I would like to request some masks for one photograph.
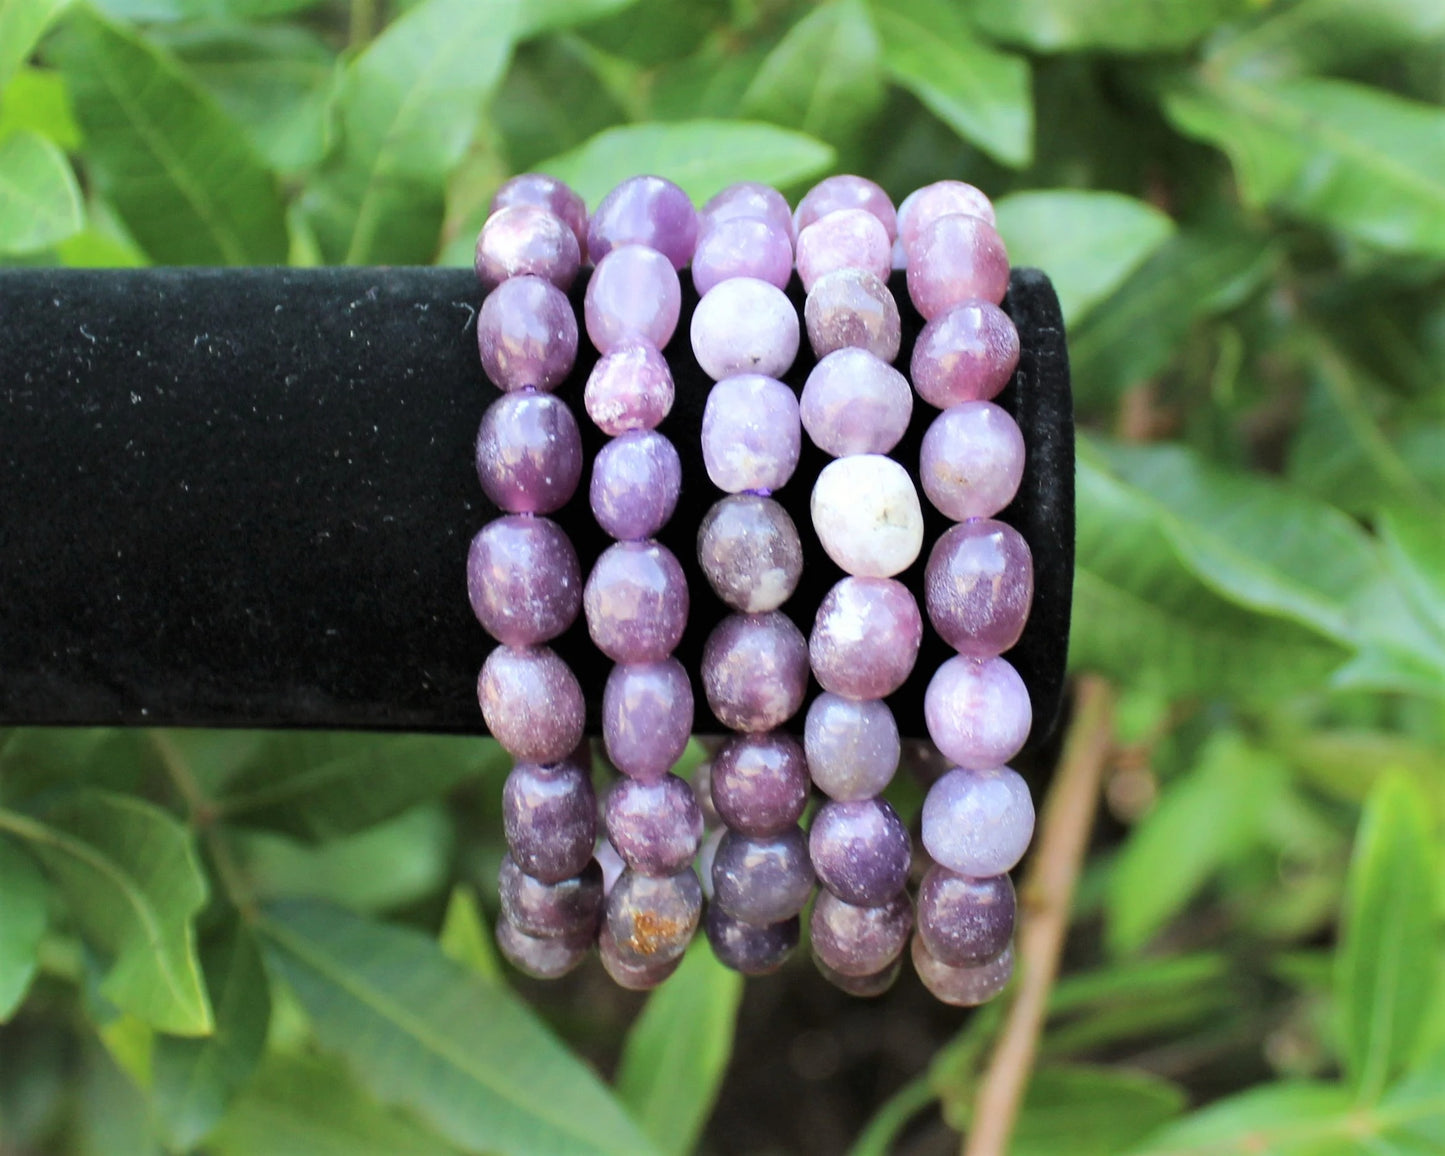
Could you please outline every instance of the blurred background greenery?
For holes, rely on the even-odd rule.
[[[1082,428],[1073,669],[1107,679],[1115,702],[1103,808],[1076,899],[1070,939],[1012,1150],[1033,1155],[1445,1153],[1445,859],[1445,5],[1432,0],[209,0],[0,0],[0,260],[12,264],[465,263],[492,191],[508,174],[536,167],[568,177],[590,200],[637,171],[672,175],[699,200],[736,178],[769,180],[795,196],[826,171],[860,171],[900,196],[928,180],[962,177],[992,193],[1013,259],[1053,275],[1066,310]],[[0,1153],[684,1153],[930,1153],[956,1150],[1003,1007],[968,1016],[930,1002],[911,977],[871,1004],[832,993],[801,955],[782,974],[742,986],[701,950],[650,1000],[616,991],[593,965],[551,987],[506,973],[489,946],[504,761],[488,742],[421,736],[11,730],[0,737]],[[920,790],[901,775],[895,801],[913,820]],[[1024,768],[1044,792],[1057,751]]]

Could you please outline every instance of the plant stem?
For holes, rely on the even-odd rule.
[[[377,0],[350,0],[349,11],[348,46],[355,50],[359,50],[365,47],[375,35],[377,19]]]

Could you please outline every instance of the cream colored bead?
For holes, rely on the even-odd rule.
[[[844,456],[827,465],[818,476],[811,498],[812,523],[828,556],[846,572],[859,577],[892,577],[913,563],[922,548],[924,525],[918,494],[906,470],[890,458],[874,454]]]

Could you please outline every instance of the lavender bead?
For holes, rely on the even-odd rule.
[[[975,215],[954,214],[940,217],[922,231],[916,244],[909,253],[907,283],[911,299],[924,319],[931,319],[948,308],[970,299],[978,298],[997,304],[1003,300],[1009,284],[1009,260],[1004,244],[994,226]]]
[[[588,933],[565,937],[541,938],[525,934],[504,917],[498,921],[495,934],[498,945],[503,955],[516,969],[533,978],[549,980],[559,978],[574,969],[586,956],[592,942],[592,935]]]
[[[830,273],[846,269],[865,270],[881,280],[887,278],[891,270],[891,239],[875,215],[863,209],[844,209],[831,212],[800,230],[797,242],[797,270],[806,292],[811,294],[820,279]]]
[[[954,180],[942,180],[917,189],[902,202],[898,209],[899,239],[907,251],[916,246],[923,232],[940,217],[953,214],[965,214],[978,217],[996,226],[995,210],[989,198],[973,185]]]
[[[572,498],[581,476],[583,456],[579,429],[569,407],[553,395],[528,389],[504,395],[487,408],[479,428],[474,459],[483,492],[500,508],[511,513],[547,514],[557,511]]]
[[[819,472],[810,500],[810,513],[817,536],[827,555],[845,572],[858,576],[885,578],[903,571],[915,561],[922,546],[924,527],[922,508],[911,477],[899,463],[879,454],[858,454],[835,459]]]
[[[547,281],[530,275],[507,279],[485,297],[477,319],[478,345],[483,368],[489,380],[505,392],[528,388],[549,390],[565,379],[575,363],[578,338],[576,319],[567,295]]]
[[[781,289],[786,287],[792,275],[793,257],[790,229],[781,232],[772,223],[759,217],[733,216],[704,223],[691,264],[693,281],[699,296],[705,295],[723,281],[734,278],[759,279]]]
[[[739,217],[763,218],[791,242],[794,236],[792,214],[786,200],[777,190],[757,182],[738,182],[723,189],[706,203],[699,214],[704,226]]]
[[[501,209],[490,216],[482,228],[476,245],[474,267],[480,283],[489,290],[510,277],[529,275],[542,277],[564,291],[572,285],[580,266],[580,249],[575,235],[562,219],[546,209],[527,205],[516,205]]]
[[[591,218],[588,235],[588,252],[591,260],[598,266],[609,252],[626,245],[646,246],[663,254],[677,271],[689,264],[695,249],[699,226],[698,215],[686,193],[673,182],[657,176],[639,176],[625,180],[604,197]]]
[[[625,959],[620,955],[617,943],[608,925],[604,921],[597,937],[599,957],[605,971],[616,984],[624,989],[636,991],[650,991],[666,981],[677,969],[681,961],[681,956],[662,962],[655,961],[637,962],[629,958]]]
[[[873,975],[885,969],[900,957],[907,944],[914,920],[913,909],[906,891],[900,891],[885,903],[875,906],[858,906],[839,898],[825,888],[819,894],[811,913],[810,930],[812,951],[818,960],[838,974],[853,977]]]
[[[800,937],[800,921],[797,916],[765,926],[756,926],[733,918],[716,905],[710,905],[704,919],[704,928],[715,955],[724,966],[748,976],[763,976],[777,971],[796,948]]]
[[[911,371],[914,387],[922,399],[942,410],[963,402],[992,399],[1007,385],[1016,368],[1020,354],[1020,339],[1012,320],[997,305],[985,300],[965,300],[934,316],[918,336],[911,358]]]
[[[782,290],[762,279],[736,276],[715,286],[696,306],[690,325],[691,346],[698,364],[716,381],[739,374],[781,375],[791,367],[799,347],[800,336],[797,311]]]
[[[729,830],[720,843],[712,865],[714,902],[733,918],[758,926],[769,925],[794,916],[806,905],[815,881],[807,840],[800,828],[794,826],[776,836],[751,837]]]
[[[926,987],[939,1001],[956,1006],[976,1006],[988,1002],[1004,990],[1013,974],[1014,958],[1012,949],[1008,948],[993,961],[974,967],[951,967],[936,959],[930,952],[920,936],[915,936],[912,945],[912,958],[915,970]]]
[[[798,532],[789,514],[774,500],[751,494],[733,494],[715,503],[704,517],[698,532],[698,560],[707,580],[719,598],[729,606],[746,614],[773,611],[789,599],[795,590],[803,570],[802,548]]]
[[[581,576],[579,562],[568,536],[553,522],[545,518],[514,516],[494,520],[474,537],[467,558],[468,596],[477,619],[494,638],[509,647],[525,647],[545,642],[559,635],[574,622],[581,605]]]
[[[602,708],[603,737],[609,758],[620,771],[632,778],[653,782],[666,774],[682,754],[691,733],[694,710],[692,687],[683,666],[674,658],[655,662],[618,664],[611,671],[604,689]],[[625,850],[613,840],[620,854]]]
[[[841,268],[817,278],[807,296],[805,304],[805,324],[813,353],[821,358],[835,351],[850,348],[865,350],[885,362],[892,362],[898,354],[901,341],[901,322],[896,302],[886,283],[872,272],[857,268]]]
[[[682,475],[679,455],[669,439],[653,431],[635,431],[616,437],[600,450],[594,462],[589,494],[591,508],[600,527],[612,537],[621,540],[639,540],[653,536],[667,523],[675,510],[680,491]]]
[[[503,827],[513,860],[522,871],[544,883],[557,884],[581,874],[591,859],[596,838],[597,804],[588,771],[570,762],[547,767],[519,762],[506,779],[503,794]]]
[[[863,209],[874,215],[883,226],[890,243],[897,234],[897,215],[891,200],[880,186],[866,178],[850,175],[839,175],[824,179],[812,188],[800,202],[794,214],[795,233],[799,234],[808,226],[831,212],[847,209]]]
[[[597,647],[616,662],[647,662],[665,659],[675,649],[688,620],[689,598],[685,575],[675,556],[665,546],[649,542],[618,542],[599,555],[584,589],[583,602],[590,635]]]
[[[810,831],[809,846],[813,865],[820,882],[838,897],[858,906],[879,906],[892,900],[906,885],[911,859],[911,845],[908,832],[891,806],[880,798],[826,803],[817,812]]]
[[[483,666],[478,679],[478,699],[488,730],[513,757],[521,761],[545,764],[567,758],[582,738],[586,711],[580,686],[568,665],[547,647],[514,648],[500,645],[492,650]]]
[[[498,886],[501,908],[504,918],[523,934],[538,938],[592,937],[597,929],[603,901],[603,875],[601,867],[593,858],[578,875],[553,884],[544,883],[523,872],[510,854],[504,856],[500,867]]]
[[[589,416],[605,434],[616,436],[635,430],[655,429],[671,410],[675,393],[674,382],[666,359],[658,349],[649,344],[624,342],[598,361],[590,374],[584,390],[584,405]]]
[[[1028,617],[1033,594],[1033,571],[1031,553],[1023,537],[1009,525],[989,519],[979,519],[953,526],[939,538],[930,555],[925,572],[925,600],[928,616],[938,634],[961,654],[982,659],[1011,649],[1020,637]]]
[[[1026,783],[1012,768],[998,766],[988,770],[952,770],[934,784],[926,796],[922,814],[922,836],[925,847],[936,862],[956,873],[977,878],[1001,875],[1012,869],[1027,850],[1034,827],[1034,809]]]
[[[825,692],[813,701],[806,716],[804,736],[807,763],[813,782],[830,798],[846,801],[869,798],[881,793],[892,779],[900,761],[900,737],[892,711],[887,704],[877,699],[857,701]]]
[[[818,959],[815,952],[814,958],[817,969],[824,979],[847,994],[858,998],[875,998],[885,993],[893,986],[901,972],[901,958],[879,972],[865,976],[847,976],[837,972]]]
[[[590,339],[600,353],[609,354],[628,344],[643,343],[662,350],[675,332],[681,309],[681,287],[676,272],[665,256],[646,246],[630,244],[614,249],[598,264],[589,281],[584,298],[585,326]]]
[[[504,208],[514,205],[532,205],[548,210],[564,221],[574,234],[579,246],[579,251],[585,253],[587,242],[588,216],[585,203],[581,197],[560,180],[540,173],[528,173],[511,178],[498,189],[491,202],[490,213],[495,213]]]
[[[801,450],[801,424],[797,396],[782,382],[760,374],[741,374],[719,382],[709,393],[702,420],[702,453],[707,472],[714,485],[730,494],[751,490],[775,490],[786,484],[795,470]]]
[[[1022,749],[1031,725],[1031,705],[1027,689],[1015,669],[1002,658],[974,659],[959,656],[942,663],[930,682],[924,697],[925,722],[933,743],[958,766],[977,770],[1002,766]]]
[[[686,868],[671,876],[645,876],[628,869],[617,881],[607,899],[606,924],[615,943],[617,960],[635,967],[667,963],[681,957],[699,922],[702,904],[701,888],[692,870]]]
[[[977,517],[991,517],[1009,505],[1018,491],[1025,465],[1025,446],[1023,436],[1013,418],[992,402],[978,401],[957,404],[936,417],[923,437],[920,453],[920,476],[925,494],[938,510],[958,522]]]
[[[751,733],[772,730],[797,712],[803,703],[808,681],[808,646],[799,630],[786,615],[776,611],[762,615],[728,615],[711,633],[704,646],[701,671],[707,701],[716,718],[730,729]]]
[[[609,840],[629,868],[643,875],[669,875],[691,865],[698,850],[703,831],[703,818],[690,784],[677,776],[668,774],[653,783],[627,779],[617,782],[606,799],[605,820]]]
[[[819,606],[809,644],[811,667],[820,684],[827,690],[851,699],[880,699],[896,691],[910,675],[917,658],[922,636],[922,618],[910,590],[895,580],[851,577],[838,581]]]
[[[726,825],[744,835],[759,837],[773,836],[793,827],[803,815],[809,797],[809,768],[802,748],[795,739],[781,731],[767,734],[737,736],[728,740],[716,755],[711,772],[711,796],[718,815]]]
[[[895,447],[906,432],[912,413],[912,391],[905,376],[874,354],[860,348],[842,348],[823,356],[808,376],[800,401],[801,423],[816,446],[835,457],[857,454],[886,454]]]
[[[974,967],[996,959],[1010,944],[1015,922],[1016,900],[1013,884],[1006,874],[985,878],[969,878],[935,864],[926,874],[918,890],[918,932],[933,959],[952,967]]]

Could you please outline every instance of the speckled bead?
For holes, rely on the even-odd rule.
[[[844,571],[855,576],[888,578],[911,566],[921,550],[924,530],[922,509],[909,472],[892,459],[876,454],[859,454],[835,459],[820,472],[811,495],[810,508],[813,526],[826,553]]]
[[[801,450],[801,422],[797,398],[785,384],[761,374],[743,374],[722,380],[710,390],[702,420],[702,451],[705,468],[714,485],[728,493],[779,489],[793,476]]]
[[[765,926],[756,926],[733,918],[717,905],[713,904],[708,907],[704,920],[704,928],[715,956],[724,966],[748,976],[763,976],[777,971],[796,948],[800,937],[800,921],[797,916]]]
[[[924,716],[930,737],[942,753],[960,767],[982,770],[1002,766],[1022,749],[1031,725],[1031,705],[1027,689],[1015,669],[1003,658],[976,659],[959,656],[945,662],[932,677],[924,696]]]
[[[606,898],[606,924],[614,942],[616,959],[634,967],[645,967],[672,962],[680,958],[699,923],[702,905],[701,886],[690,867],[669,876],[649,876],[625,870]]]
[[[592,857],[596,835],[597,805],[588,770],[569,761],[551,766],[517,763],[504,784],[502,804],[504,830],[513,860],[522,871],[543,883],[557,884],[583,873]]]
[[[617,436],[635,430],[652,430],[669,414],[674,401],[675,385],[665,356],[654,346],[639,342],[623,342],[598,361],[589,375],[584,391],[584,406],[589,416],[599,429],[610,436]]]
[[[924,230],[942,216],[961,213],[978,217],[996,226],[995,210],[989,198],[973,185],[953,180],[941,180],[915,190],[897,207],[899,238],[906,251],[916,246]]]
[[[849,903],[825,889],[819,893],[810,917],[810,934],[812,950],[816,959],[838,974],[853,977],[873,975],[887,968],[903,954],[914,922],[913,909],[906,891],[901,890],[884,903],[876,906],[861,906]]]
[[[585,959],[592,942],[592,935],[588,933],[556,938],[542,938],[526,935],[507,919],[498,919],[495,935],[499,950],[511,965],[532,978],[549,980],[559,978],[572,970]]]
[[[925,570],[925,603],[929,619],[937,633],[958,652],[969,657],[986,658],[1008,651],[1017,642],[1027,621],[1033,594],[1033,572],[1031,552],[1022,536],[1011,526],[989,519],[977,519],[951,527],[936,541]]]
[[[525,275],[542,277],[564,291],[572,285],[580,266],[580,249],[575,235],[562,219],[546,209],[529,205],[513,205],[490,214],[480,233],[476,245],[474,267],[481,285],[489,290],[508,278]]]
[[[834,585],[820,604],[808,644],[813,672],[824,689],[852,699],[878,699],[893,693],[906,680],[916,662],[922,636],[922,617],[911,592],[897,580],[870,578],[845,578]]]
[[[771,377],[784,373],[792,364],[799,348],[800,334],[797,311],[782,290],[766,281],[750,277],[733,277],[715,285],[696,306],[690,324],[690,339],[695,358],[707,374],[717,381],[740,374],[759,374]]]
[[[991,400],[1004,389],[1016,369],[1020,355],[1020,340],[1015,325],[997,305],[985,300],[964,300],[935,315],[922,330],[911,354],[911,377],[921,399],[941,409],[970,401]]]
[[[911,843],[907,831],[891,806],[880,798],[842,802],[829,800],[815,814],[809,836],[809,851],[819,881],[836,896],[852,904],[867,907],[888,903],[905,888],[911,859]]]
[[[590,219],[587,248],[590,259],[599,266],[607,255],[618,247],[629,245],[646,246],[664,255],[676,270],[683,269],[691,259],[696,246],[699,224],[697,212],[684,191],[672,182],[658,176],[639,176],[623,181],[604,197]]]
[[[618,542],[599,555],[584,589],[583,603],[590,636],[601,651],[616,662],[650,662],[667,658],[676,646],[688,621],[689,597],[685,575],[671,551],[655,542]]]
[[[809,796],[809,768],[803,749],[794,738],[782,732],[736,736],[727,740],[717,753],[711,768],[711,797],[719,818],[731,828],[745,835],[760,837],[776,835],[794,826],[803,815]]]
[[[625,779],[615,784],[608,795],[605,807],[605,822],[609,840],[629,869],[644,875],[669,875],[690,866],[697,852],[703,831],[703,817],[690,785],[675,775],[667,774],[652,782]]]
[[[474,537],[468,553],[467,578],[469,599],[480,624],[498,641],[510,647],[525,647],[549,641],[570,627],[580,609],[582,585],[579,562],[569,538],[552,520],[536,517],[514,516],[495,519]]]
[[[797,270],[805,290],[810,294],[824,275],[844,269],[865,270],[881,280],[886,279],[891,270],[891,239],[875,215],[863,209],[843,209],[828,213],[799,231],[797,242]]]
[[[662,350],[675,332],[681,309],[681,289],[676,271],[666,257],[654,249],[638,244],[628,244],[612,250],[599,262],[590,279],[584,297],[584,317],[587,334],[600,354],[609,354],[629,344],[642,343]]]
[[[593,465],[589,494],[590,505],[599,526],[613,538],[624,541],[640,540],[654,536],[671,518],[678,500],[682,478],[680,458],[671,441],[654,431],[640,430],[617,436],[599,450]]]
[[[894,297],[884,281],[871,271],[857,268],[841,268],[817,277],[807,295],[804,312],[806,330],[815,356],[822,358],[837,350],[854,348],[867,351],[884,362],[891,362],[898,356],[901,340],[901,320]]]
[[[995,959],[1010,945],[1015,923],[1016,899],[1013,885],[1007,874],[978,879],[962,875],[935,864],[924,877],[918,892],[918,932],[929,952],[939,962],[956,967],[975,967]]]
[[[800,400],[800,419],[811,440],[823,451],[835,457],[857,454],[886,454],[896,446],[906,432],[912,413],[912,391],[904,375],[870,352],[860,348],[842,348],[822,356],[807,378]]]
[[[530,389],[504,395],[487,408],[479,428],[475,451],[477,473],[484,493],[501,509],[510,513],[549,514],[563,507],[575,493],[581,476],[583,457],[579,428],[568,406],[553,395]]]
[[[809,670],[808,645],[799,630],[786,615],[776,611],[764,614],[727,616],[710,634],[704,646],[701,674],[707,701],[717,719],[731,729],[753,734],[774,729],[800,710],[806,692]]]
[[[577,746],[583,735],[585,708],[581,688],[567,664],[547,647],[514,648],[500,645],[492,650],[483,666],[478,679],[478,697],[484,719],[492,736],[516,759],[540,764],[555,763],[567,757]]]
[[[802,544],[795,525],[785,509],[771,498],[743,493],[726,496],[711,507],[698,528],[698,561],[712,589],[728,606],[745,613],[761,613],[777,609],[793,595],[803,571]]]
[[[846,801],[869,798],[881,793],[891,781],[899,765],[901,750],[900,735],[892,712],[887,704],[877,699],[853,700],[827,691],[817,697],[810,706],[805,720],[804,739],[808,769],[815,784],[830,798]]]
[[[977,298],[997,304],[1003,301],[1009,282],[1009,258],[1003,242],[994,226],[979,217],[963,214],[952,214],[938,218],[925,228],[908,254],[907,283],[911,299],[924,319],[931,319],[945,310],[966,300]]]
[[[731,830],[722,839],[712,865],[714,901],[728,914],[744,922],[760,926],[772,924],[792,917],[802,910],[811,895],[815,877],[807,839],[800,828],[793,826],[774,836],[750,837]]]
[[[792,213],[785,198],[775,189],[761,183],[744,181],[728,186],[711,198],[700,211],[700,218],[704,224],[713,224],[736,217],[763,218],[791,242],[794,236]]]
[[[579,874],[558,883],[545,883],[523,872],[513,857],[509,854],[503,857],[499,873],[498,890],[502,916],[522,933],[537,938],[571,938],[594,935],[600,919],[603,897],[603,871],[595,859],[589,861]]]
[[[879,972],[869,975],[856,977],[844,975],[831,968],[814,954],[814,961],[819,974],[831,984],[851,996],[858,998],[875,998],[884,994],[891,989],[901,973],[902,963],[900,958]]]
[[[925,495],[938,510],[956,521],[993,516],[1011,504],[1021,483],[1025,465],[1025,439],[1011,415],[990,402],[963,402],[948,409],[934,419],[924,436],[920,451],[920,475]]]
[[[915,970],[926,987],[940,1001],[956,1006],[976,1006],[988,1002],[1004,990],[1013,974],[1014,960],[1012,949],[1008,948],[993,961],[974,967],[955,968],[941,962],[930,953],[922,938],[915,934],[911,950]]]
[[[573,233],[578,243],[580,253],[585,254],[587,242],[588,216],[585,203],[581,197],[558,179],[540,173],[526,173],[509,179],[494,194],[490,207],[491,214],[513,205],[531,205],[550,211],[565,222]]]
[[[612,763],[627,776],[652,783],[667,774],[684,752],[692,729],[694,702],[690,681],[682,665],[673,657],[649,662],[620,662],[611,669],[603,692],[602,725],[605,748]]]
[[[979,878],[1001,875],[1012,869],[1028,848],[1034,825],[1034,811],[1027,785],[1012,768],[997,766],[987,770],[956,769],[943,776],[928,790],[922,814],[922,839],[927,850],[937,863],[959,874]]]
[[[634,991],[649,991],[659,986],[674,974],[681,961],[681,955],[664,961],[638,961],[630,956],[623,958],[609,926],[604,920],[597,937],[599,959],[608,976],[620,987]]]
[[[478,346],[482,364],[488,379],[505,392],[528,388],[549,390],[565,379],[573,367],[577,351],[578,333],[576,319],[567,296],[553,284],[539,277],[523,276],[505,280],[486,296],[477,317]]]
[[[703,225],[691,266],[694,285],[699,295],[704,296],[723,281],[732,278],[756,278],[784,290],[791,278],[793,262],[790,228],[780,232],[774,224],[760,217],[732,216],[720,219],[708,219]]]
[[[897,214],[891,200],[883,189],[873,181],[854,175],[836,175],[825,179],[813,187],[800,201],[794,213],[794,232],[799,235],[807,227],[830,212],[847,209],[863,209],[874,215],[883,226],[890,244],[897,234]]]

